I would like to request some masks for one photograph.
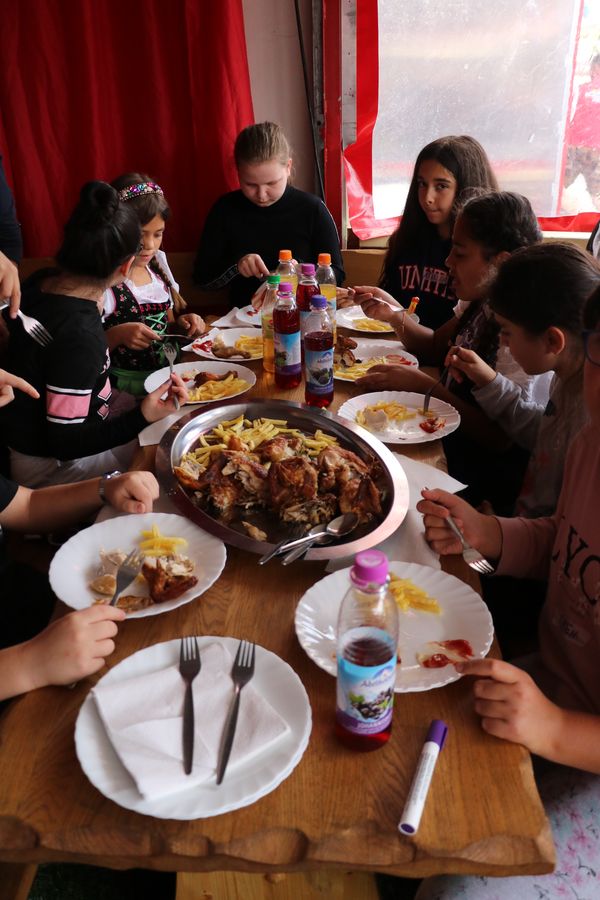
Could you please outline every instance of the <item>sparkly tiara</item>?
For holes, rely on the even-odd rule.
[[[156,194],[163,195],[163,190],[158,184],[151,182],[144,182],[127,186],[127,187],[118,192],[118,196],[121,201],[127,201],[143,195]]]

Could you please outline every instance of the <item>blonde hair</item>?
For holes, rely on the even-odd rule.
[[[242,164],[253,164],[265,162],[275,159],[283,165],[287,164],[291,154],[290,146],[284,133],[280,126],[271,122],[264,122],[249,126],[241,131],[237,136],[234,147],[234,157],[237,168]]]

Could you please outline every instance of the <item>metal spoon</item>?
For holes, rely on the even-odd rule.
[[[319,525],[310,530],[301,543],[297,542],[295,548],[290,551],[285,557],[282,562],[285,567],[300,557],[309,550],[313,543],[327,543],[333,538],[344,536],[351,532],[357,526],[359,519],[358,514],[350,512],[338,517],[330,522],[327,526]]]

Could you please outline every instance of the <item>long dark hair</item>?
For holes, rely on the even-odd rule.
[[[460,209],[461,223],[471,239],[481,245],[482,253],[487,260],[502,252],[511,253],[520,248],[536,244],[542,240],[542,234],[532,207],[528,199],[518,193],[502,191],[497,191],[470,198]]]
[[[137,252],[140,239],[140,226],[136,213],[119,202],[117,191],[106,182],[92,181],[82,187],[79,200],[64,228],[63,242],[55,257],[60,268],[69,273],[87,277],[95,281],[106,282],[117,268]]]
[[[456,191],[452,218],[450,224],[452,226],[461,202],[461,195],[470,189],[479,189],[486,192],[498,190],[498,184],[485,151],[477,140],[469,136],[451,136],[435,139],[421,150],[417,157],[401,221],[397,229],[390,237],[380,279],[380,286],[385,289],[400,258],[417,252],[433,235],[437,234],[437,228],[429,222],[419,203],[418,196],[418,179],[420,166],[423,162],[431,160],[437,162],[451,173],[456,181]]]

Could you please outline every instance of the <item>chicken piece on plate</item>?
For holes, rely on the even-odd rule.
[[[308,459],[301,457],[293,457],[272,464],[269,470],[269,487],[272,505],[278,512],[281,507],[291,503],[314,499],[317,494],[317,469]]]
[[[208,495],[212,503],[219,512],[225,522],[233,517],[235,506],[243,492],[242,485],[232,477],[224,476],[222,470],[227,461],[221,453],[218,458],[212,462],[199,479],[197,490]]]
[[[288,438],[284,435],[277,435],[277,436],[263,443],[258,449],[260,456],[262,462],[278,462],[283,459],[290,458],[297,455],[302,445],[301,439],[297,437]]]
[[[336,485],[347,480],[360,477],[369,473],[369,466],[354,452],[333,446],[322,450],[317,459],[317,464],[319,471],[319,485],[321,492],[331,491]]]
[[[191,572],[193,565],[190,560],[186,558],[174,557],[173,559],[161,557],[147,557],[142,567],[142,574],[148,584],[151,598],[155,603],[159,603],[178,598],[188,590],[196,585],[198,580]]]
[[[380,494],[372,479],[368,475],[364,475],[359,478],[349,478],[341,485],[338,500],[341,513],[353,512],[358,515],[360,524],[382,514]]]
[[[204,467],[190,457],[183,460],[179,466],[175,466],[173,471],[181,485],[192,490],[197,490],[201,489],[200,484],[200,477],[205,471]]]

